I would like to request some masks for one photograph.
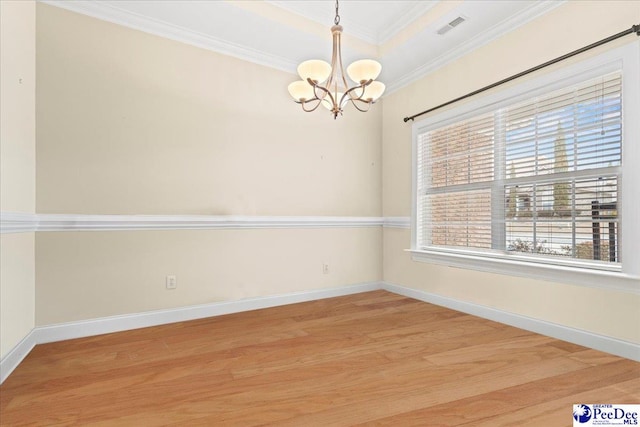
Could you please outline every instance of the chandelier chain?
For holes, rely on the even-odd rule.
[[[339,24],[340,20],[339,9],[339,5],[338,0],[336,0],[335,11],[336,11],[336,15],[334,20],[334,24],[337,25]]]

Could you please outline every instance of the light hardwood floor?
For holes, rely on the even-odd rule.
[[[183,426],[251,426],[255,425],[316,426],[386,425],[391,426],[571,426],[573,403],[640,403],[640,363],[602,353],[383,291],[367,293],[37,346],[0,388],[0,425]]]

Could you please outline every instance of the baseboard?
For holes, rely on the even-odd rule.
[[[427,292],[384,282],[381,289],[398,294],[480,317],[551,337],[633,360],[640,361],[640,345],[629,342],[558,324],[496,309],[489,307],[445,297]]]
[[[115,316],[36,327],[33,332],[38,344],[98,335],[166,324],[259,309],[347,295],[381,289],[381,285],[378,281],[334,288],[314,290],[279,295],[220,302],[162,310]]]
[[[382,288],[381,282],[371,282],[339,287],[298,292],[279,295],[244,299],[235,301],[228,301],[177,308],[101,318],[36,327],[0,361],[0,385],[6,379],[36,345],[52,342],[98,335],[198,319],[278,306],[378,290]]]
[[[14,370],[38,343],[35,338],[35,330],[33,330],[25,337],[6,355],[0,360],[0,384],[2,384],[5,380]]]
[[[640,345],[549,322],[487,307],[385,282],[371,282],[348,286],[245,299],[124,315],[108,317],[36,327],[0,361],[0,385],[7,378],[33,348],[37,344],[98,335],[222,315],[359,293],[383,289],[387,291],[473,315],[602,351],[633,360],[640,361]]]

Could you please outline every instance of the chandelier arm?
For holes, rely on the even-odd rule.
[[[358,99],[349,99],[353,105],[358,111],[363,112],[367,112],[369,111],[371,106],[374,102],[372,101],[366,101]],[[356,102],[357,101],[363,103],[367,105],[367,108],[365,109],[360,108]]]
[[[336,107],[337,105],[337,100],[331,92],[332,91],[323,88],[326,92],[326,93],[329,97],[331,101],[332,107]]]
[[[364,96],[365,92],[364,88],[373,82],[373,79],[370,79],[364,83],[361,84],[350,89],[344,94],[343,99],[348,93],[349,95],[351,100],[357,100],[365,102],[367,102],[366,100],[362,99],[362,96]],[[356,97],[352,96],[352,93],[358,89],[362,89],[362,94]]]
[[[330,90],[324,87],[319,85],[309,78],[308,77],[307,81],[313,88],[314,95],[316,99],[318,99],[322,100],[326,95],[327,94],[331,95]],[[320,97],[317,92],[317,88],[323,92]]]
[[[316,110],[320,105],[322,101],[320,99],[312,99],[314,100],[310,100],[310,102],[316,101],[317,100],[318,102],[315,106],[309,109],[305,108],[305,105],[309,102],[307,101],[298,102],[301,104],[303,111],[308,112],[312,112]]]

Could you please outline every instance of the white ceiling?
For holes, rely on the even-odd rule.
[[[335,15],[335,1],[329,0],[244,1],[140,0],[95,0],[91,1],[41,0],[44,2],[115,23],[294,73],[298,63],[311,58],[331,60],[331,28]],[[392,0],[340,0],[340,24],[344,27],[343,56],[345,67],[355,59],[376,58],[383,64],[383,70],[379,79],[387,85],[387,94],[419,78],[425,74],[560,5],[565,0]],[[464,17],[466,21],[443,35],[438,35],[437,31],[458,16]]]
[[[339,9],[342,24],[349,26],[347,32],[365,41],[376,45],[386,41],[409,23],[421,16],[438,3],[438,0],[388,0],[366,1],[342,0]],[[267,1],[274,5],[305,17],[327,27],[333,24],[335,16],[335,1],[329,0],[319,0],[297,1],[290,0],[278,1]]]

